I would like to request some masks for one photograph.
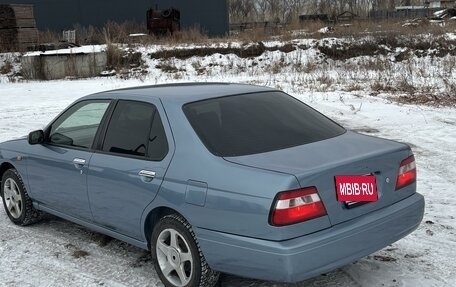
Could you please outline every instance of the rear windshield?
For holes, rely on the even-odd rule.
[[[262,92],[217,98],[195,102],[184,105],[183,110],[195,131],[207,148],[215,155],[225,157],[248,155],[272,151],[319,141],[345,133],[345,129],[300,101],[282,92]]]

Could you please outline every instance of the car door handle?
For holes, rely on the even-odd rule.
[[[142,170],[141,170],[138,174],[141,178],[143,181],[148,182],[152,181],[155,178],[156,174],[154,171]]]
[[[84,159],[76,158],[73,160],[73,164],[74,164],[76,168],[80,169],[86,164],[86,160]]]

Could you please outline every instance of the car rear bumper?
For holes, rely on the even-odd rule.
[[[417,193],[393,205],[332,227],[312,234],[289,240],[277,242],[245,237],[197,228],[195,230],[200,245],[207,261],[213,269],[222,272],[250,278],[283,282],[297,282],[332,270],[375,252],[411,233],[418,227],[423,217],[424,209],[424,197]]]

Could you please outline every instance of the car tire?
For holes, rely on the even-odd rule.
[[[194,233],[189,223],[181,215],[172,214],[161,218],[155,226],[151,236],[151,253],[155,268],[161,280],[166,287],[212,287],[216,285],[219,278],[219,273],[212,270],[207,263],[198,244]],[[172,242],[171,238],[175,238]]]
[[[17,225],[24,226],[35,223],[41,220],[43,216],[42,212],[35,209],[26,189],[21,177],[16,169],[9,169],[3,175],[1,183],[0,195],[1,195],[5,211],[12,222]]]

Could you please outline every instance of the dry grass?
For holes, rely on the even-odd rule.
[[[272,31],[262,27],[256,27],[258,28],[248,29],[240,32],[236,35],[233,37],[238,40],[244,43],[257,42],[265,41],[277,34]]]
[[[283,62],[275,61],[276,62],[272,62],[267,68],[266,71],[271,73],[272,74],[279,74],[281,72],[285,65]]]
[[[137,68],[143,65],[142,55],[141,53],[129,48],[123,49],[119,48],[116,44],[108,43],[106,48],[107,64],[107,69],[113,69],[117,71],[128,70],[132,68]]]
[[[205,33],[203,33],[199,27],[190,27],[192,28],[185,29],[177,32],[171,35],[157,39],[159,40],[158,42],[162,44],[167,44],[188,43],[194,43],[192,44],[204,43],[208,42],[209,38],[208,37]]]
[[[320,39],[324,37],[336,37],[340,38],[345,37],[355,38],[364,37],[368,35],[381,36],[387,39],[393,39],[399,36],[405,36],[423,34],[439,35],[449,32],[454,32],[456,28],[456,21],[448,22],[443,26],[432,24],[425,21],[421,24],[417,26],[402,27],[404,20],[396,19],[388,21],[371,21],[365,20],[355,21],[347,25],[333,25],[317,21],[308,21],[304,22],[294,21],[285,25],[262,27],[256,27],[242,31],[238,31],[224,36],[214,38],[210,38],[197,26],[182,30],[171,35],[167,35],[160,37],[149,35],[142,37],[130,37],[129,35],[133,33],[141,33],[148,34],[145,25],[132,22],[109,22],[102,28],[75,26],[74,28],[77,32],[77,42],[82,45],[91,44],[105,44],[109,42],[114,43],[132,44],[136,43],[143,44],[180,44],[211,43],[237,41],[248,43],[264,41],[275,39],[276,40],[289,41],[300,38],[309,38]],[[58,33],[46,31],[40,33],[40,43],[46,43],[58,42],[62,35]],[[317,31],[322,28],[328,26],[334,26],[334,32],[329,34],[322,34]]]
[[[13,69],[13,66],[11,62],[12,61],[6,60],[0,68],[0,74],[5,75],[11,73]]]
[[[108,22],[101,28],[90,26],[84,27],[76,24],[73,28],[76,32],[76,43],[80,45],[91,45],[113,43],[132,43],[135,39],[129,36],[131,33],[148,33],[144,25],[133,22],[122,22],[120,23],[112,21]],[[40,31],[39,36],[39,44],[58,43],[62,38],[62,34],[54,31],[47,30],[45,31]]]
[[[414,86],[413,83],[411,83],[407,77],[402,77],[397,83],[397,87],[396,89],[402,92],[406,93],[410,95],[414,95],[416,93],[417,89],[418,88]]]
[[[39,43],[41,44],[54,43],[58,43],[60,39],[60,34],[54,31],[47,30],[45,31],[40,31],[39,34]]]
[[[363,87],[360,85],[356,83],[350,83],[345,89],[345,91],[352,92],[356,91],[360,91],[363,90]]]
[[[194,47],[186,49],[166,49],[162,50],[149,54],[150,57],[156,59],[161,59],[176,58],[181,60],[185,60],[195,56],[203,57],[212,55],[217,53],[218,54],[226,55],[229,54],[234,54],[241,58],[257,57],[261,55],[266,51],[280,51],[286,53],[296,50],[296,47],[290,44],[282,45],[284,46],[267,47],[261,42],[259,42],[254,44],[241,47]]]
[[[454,31],[455,23],[451,22],[447,22],[444,26],[433,24],[424,19],[420,25],[414,26],[403,26],[405,19],[391,19],[389,20],[378,21],[362,20],[355,21],[347,25],[343,24],[338,24],[334,25],[335,30],[332,36],[337,37],[360,37],[368,35],[381,36],[396,36],[403,35],[401,36],[424,34],[440,35],[450,31]]]
[[[402,35],[395,36],[393,31],[393,34],[383,35],[378,35],[375,37],[365,37],[356,41],[350,41],[343,45],[322,45],[318,46],[319,51],[327,57],[333,60],[338,60],[343,61],[352,58],[363,56],[372,56],[385,55],[398,48],[405,48],[406,51],[398,53],[394,56],[396,62],[400,62],[408,60],[412,55],[413,52],[416,57],[431,56],[443,57],[447,55],[456,56],[456,40],[448,40],[441,36],[433,36],[430,42],[429,36],[425,37],[421,34],[416,37],[406,37]],[[373,59],[367,63],[371,68],[377,70],[381,69],[377,59]]]
[[[120,49],[115,45],[111,43],[109,43],[106,48],[107,64],[108,68],[113,69],[118,69],[122,67],[123,57],[123,53],[121,49]]]
[[[454,95],[442,94],[427,94],[419,93],[421,94],[407,95],[402,95],[398,97],[391,97],[390,99],[397,102],[405,104],[413,104],[426,105],[435,106],[439,107],[444,106],[456,107],[456,98]]]
[[[322,85],[326,87],[330,87],[333,83],[334,82],[332,78],[326,75],[323,75],[318,77],[317,76],[316,81],[320,83],[320,85]]]
[[[135,39],[128,35],[135,33],[147,33],[147,29],[142,25],[135,22],[126,21],[121,23],[111,21],[106,23],[102,30],[104,38],[106,44],[111,43],[115,43],[130,44]]]
[[[92,26],[84,27],[77,25],[76,27],[75,25],[76,35],[76,40],[78,44],[83,45],[92,45],[105,44],[106,42],[105,36],[103,34],[103,30]]]
[[[175,64],[172,60],[165,60],[160,64],[156,65],[155,68],[160,69],[164,72],[167,73],[175,73],[179,72],[179,70]]]
[[[371,90],[378,93],[379,92],[394,92],[398,90],[394,87],[390,85],[388,85],[381,81],[374,81],[370,86]]]

